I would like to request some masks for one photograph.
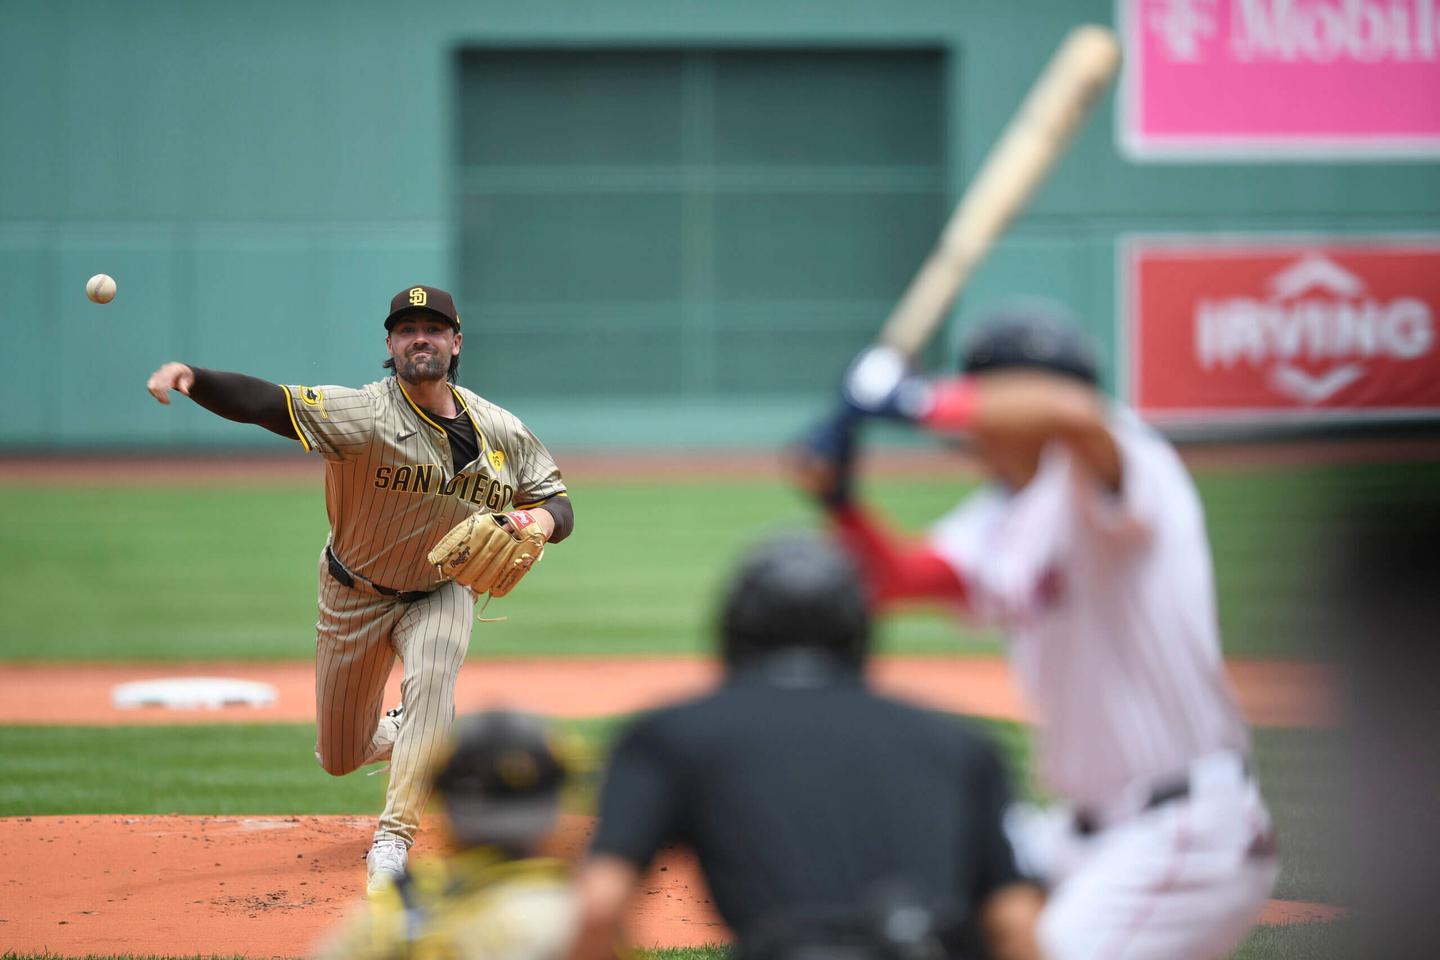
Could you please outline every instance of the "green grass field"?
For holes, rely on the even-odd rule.
[[[316,564],[327,526],[319,483],[290,487],[214,486],[202,489],[87,488],[0,486],[0,618],[0,660],[101,660],[308,659],[312,653]],[[737,479],[663,484],[611,481],[576,486],[577,534],[548,552],[543,566],[510,597],[492,604],[488,612],[511,620],[477,629],[472,656],[703,652],[708,648],[712,598],[736,554],[763,532],[815,524],[809,505],[772,479]],[[1357,482],[1384,487],[1384,467],[1319,467],[1266,472],[1210,473],[1199,478],[1211,528],[1227,653],[1234,655],[1313,656],[1318,653],[1295,634],[1294,615],[1314,601],[1315,570],[1340,492]],[[885,623],[880,648],[908,652],[995,652],[995,637],[961,629],[943,612],[922,610]],[[889,514],[912,530],[948,510],[963,490],[952,478],[879,482],[873,492]],[[1412,472],[1420,482],[1440,485],[1439,468]]]

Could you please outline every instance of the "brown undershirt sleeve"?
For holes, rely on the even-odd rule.
[[[559,542],[569,536],[574,527],[574,514],[570,499],[566,496],[556,496],[539,505],[548,511],[555,520],[555,528],[548,542],[552,544]]]
[[[298,439],[287,405],[285,388],[272,382],[238,373],[211,370],[189,365],[195,376],[195,381],[189,395],[192,400],[209,411],[232,421],[259,425],[273,433],[292,440]]]

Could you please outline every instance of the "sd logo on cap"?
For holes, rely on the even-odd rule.
[[[415,285],[396,294],[391,301],[390,312],[384,324],[387,331],[391,329],[394,323],[401,315],[420,312],[430,313],[440,317],[453,325],[456,330],[460,329],[461,322],[452,297],[448,292],[428,285]]]

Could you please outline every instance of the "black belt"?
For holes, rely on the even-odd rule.
[[[402,602],[412,602],[427,596],[430,591],[398,591],[381,585],[359,575],[351,573],[336,557],[327,544],[326,555],[329,572],[336,581],[350,588],[357,588],[357,579],[363,581],[365,585],[372,589],[381,596],[392,597]]]
[[[1153,809],[1174,801],[1187,798],[1191,792],[1189,777],[1183,779],[1161,784],[1154,788],[1140,809],[1141,812]],[[1076,832],[1083,836],[1093,835],[1107,826],[1095,811],[1082,809],[1073,811],[1073,825]],[[1248,778],[1251,774],[1251,764],[1248,756],[1241,759],[1243,775]]]
[[[1167,803],[1186,798],[1190,793],[1190,785],[1188,779],[1157,787],[1148,797],[1141,810],[1151,810]],[[1075,832],[1083,836],[1089,836],[1099,832],[1104,826],[1096,813],[1078,808],[1073,815]]]

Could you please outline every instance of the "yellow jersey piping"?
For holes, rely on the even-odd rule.
[[[396,383],[402,394],[411,408],[424,422],[443,434],[445,432],[443,427],[436,423],[411,399],[399,378],[396,376]]]
[[[479,443],[479,449],[482,456],[487,456],[490,449],[485,436],[463,398],[452,384],[450,388],[460,408],[467,416],[476,432]]]
[[[281,389],[285,396],[287,405],[287,411],[298,441],[302,444],[303,449],[308,453],[313,449],[304,436],[300,428],[293,406],[293,398],[287,386],[281,385],[277,385]]]

